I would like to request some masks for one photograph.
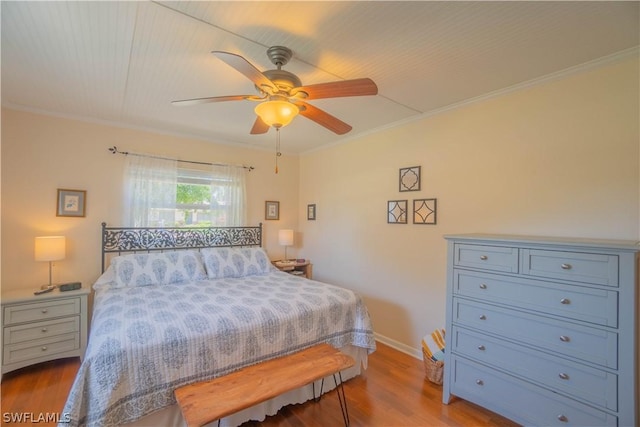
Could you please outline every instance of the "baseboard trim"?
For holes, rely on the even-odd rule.
[[[376,340],[395,349],[411,356],[417,359],[422,360],[422,354],[420,350],[409,346],[387,337],[378,333],[374,332],[374,336]]]

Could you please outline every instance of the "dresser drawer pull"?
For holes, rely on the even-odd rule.
[[[486,320],[486,315],[482,314],[484,315],[480,315],[479,318],[481,320]]]
[[[570,270],[572,267],[572,265],[567,263],[563,263],[562,265],[561,263],[561,268],[565,270]]]
[[[47,351],[48,348],[46,346],[42,346],[44,347],[41,347],[41,351]]]
[[[570,342],[570,337],[562,335],[558,338],[563,342]]]
[[[480,345],[476,348],[479,350],[484,351],[486,349],[484,345]]]
[[[565,373],[560,373],[559,375],[559,379],[560,378],[564,380],[568,380],[569,379],[569,375]]]
[[[475,381],[477,385],[483,386],[484,384],[483,380],[479,379],[478,379]]]
[[[48,309],[44,308],[46,309],[42,309],[41,312],[41,313],[45,314],[48,313]]]
[[[484,255],[482,255],[479,257],[481,258],[479,259],[484,261],[488,259],[488,256]]]
[[[45,333],[48,332],[48,328],[45,327],[41,329],[41,332]]]
[[[566,298],[562,298],[560,301],[561,304],[568,305],[571,303],[570,299]]]
[[[563,416],[562,414],[557,416],[557,419],[562,422],[568,422],[568,418],[564,415]]]
[[[487,285],[483,283],[479,285],[479,288],[482,289],[487,289]]]

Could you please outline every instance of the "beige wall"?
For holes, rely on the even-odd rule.
[[[198,140],[42,115],[2,109],[2,177],[1,181],[2,211],[2,289],[37,288],[48,281],[48,264],[34,261],[34,236],[61,234],[67,236],[67,258],[55,264],[53,278],[55,282],[81,281],[84,286],[90,286],[100,274],[100,224],[121,225],[122,200],[122,178],[125,156],[112,154],[106,149],[115,145],[122,151],[144,152],[190,160],[211,161],[253,165],[256,169],[247,175],[248,197],[248,223],[252,225],[264,222],[264,245],[272,258],[278,259],[284,255],[284,249],[277,244],[277,230],[281,228],[297,228],[298,184],[298,157],[282,156],[278,175],[274,174],[274,152],[240,148]],[[87,214],[85,218],[56,217],[56,196],[58,188],[87,190]],[[280,221],[264,221],[264,200],[280,201]]]
[[[278,228],[296,229],[297,246],[288,253],[312,259],[315,278],[354,289],[365,297],[378,335],[408,352],[416,352],[423,334],[444,325],[445,265],[445,233],[481,232],[636,239],[640,237],[640,171],[638,58],[613,64],[472,104],[299,157],[283,156],[279,175],[273,173],[273,153],[154,133],[3,109],[1,166],[2,214],[2,288],[35,287],[47,281],[47,265],[33,260],[34,236],[60,234],[68,236],[68,257],[54,268],[55,281],[81,280],[87,287],[98,277],[100,265],[100,223],[120,224],[123,157],[110,154],[106,148],[116,145],[123,150],[153,153],[191,159],[252,164],[257,169],[249,174],[249,223],[265,222],[265,245],[273,260],[282,256],[284,251],[277,243]],[[438,198],[438,225],[390,225],[385,222],[387,199]],[[55,216],[56,188],[87,189],[87,218],[60,218]],[[398,168],[422,165],[422,191],[410,193],[398,193]],[[264,200],[281,201],[281,221],[264,221]],[[306,221],[306,205],[317,203],[317,221]]]
[[[423,334],[445,326],[446,246],[443,234],[477,232],[629,239],[640,238],[639,119],[638,59],[634,58],[472,104],[336,146],[304,155],[300,161],[300,231],[305,239],[299,253],[313,260],[315,278],[346,286],[359,292],[366,298],[376,332],[407,351],[416,351]],[[392,225],[386,223],[386,200],[415,198],[438,198],[437,225]],[[418,192],[398,192],[398,168],[416,165],[422,166],[422,189]],[[305,209],[308,203],[317,203],[317,221],[306,221]]]

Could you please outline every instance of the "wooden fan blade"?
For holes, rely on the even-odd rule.
[[[315,122],[337,134],[342,135],[348,133],[352,128],[351,126],[326,112],[310,104],[303,102],[296,102],[295,104],[300,107],[300,112],[299,114]]]
[[[232,53],[220,51],[212,51],[211,53],[247,77],[259,88],[268,88],[274,91],[278,90],[275,84],[243,57]]]
[[[250,134],[262,134],[266,133],[269,129],[270,126],[268,125],[258,116],[255,121],[253,126],[250,132]]]
[[[210,97],[200,98],[181,100],[172,101],[172,104],[178,106],[188,106],[200,104],[218,102],[229,101],[246,100],[244,99],[259,100],[263,98],[252,95],[236,95],[234,96],[226,96]]]
[[[379,92],[377,86],[370,78],[357,79],[324,83],[294,88],[290,91],[291,96],[296,96],[303,99],[315,99],[328,98],[358,96],[375,95]],[[307,93],[306,97],[300,92]]]

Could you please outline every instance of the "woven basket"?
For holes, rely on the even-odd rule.
[[[443,382],[443,375],[444,361],[434,361],[427,355],[423,348],[423,360],[425,368],[426,374],[426,378],[430,381],[436,384],[441,385]]]

